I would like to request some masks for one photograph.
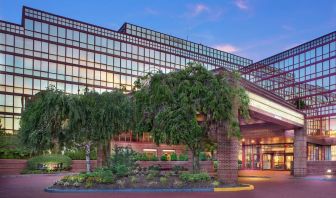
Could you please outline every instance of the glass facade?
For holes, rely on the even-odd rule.
[[[316,39],[271,57],[250,65],[246,67],[242,67],[240,70],[245,78],[274,93],[281,96],[288,101],[295,105],[306,113],[308,134],[313,135],[317,135],[336,136],[336,32],[334,32]]]
[[[290,170],[292,165],[293,157],[293,144],[256,144],[254,145],[242,145],[243,160],[242,169],[266,170]]]
[[[22,25],[0,21],[0,118],[2,126],[7,133],[15,133],[19,128],[20,115],[27,99],[49,85],[53,85],[67,93],[77,94],[83,92],[86,87],[97,92],[102,92],[124,87],[128,91],[132,90],[133,83],[137,78],[151,71],[161,70],[166,73],[172,71],[182,69],[189,62],[194,61],[201,62],[209,70],[223,67],[229,70],[237,69],[252,64],[251,60],[247,59],[198,44],[183,40],[150,30],[125,23],[119,31],[115,31],[30,8],[23,7]],[[120,139],[131,140],[128,135]],[[150,141],[148,136],[143,138]]]

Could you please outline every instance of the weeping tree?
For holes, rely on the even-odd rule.
[[[139,79],[135,83],[135,90],[133,94],[134,106],[135,110],[134,115],[136,123],[134,132],[141,133],[146,131],[151,132],[152,136],[157,144],[165,143],[168,144],[184,144],[191,150],[193,165],[193,172],[199,171],[199,154],[209,140],[216,141],[211,132],[214,128],[216,134],[218,126],[225,122],[230,129],[226,135],[231,136],[240,137],[238,117],[232,109],[238,107],[242,116],[248,116],[248,105],[249,99],[241,87],[234,86],[231,82],[238,78],[237,74],[222,72],[216,75],[205,69],[200,63],[189,63],[185,69],[167,74],[160,72],[153,74],[151,73]],[[197,115],[204,115],[204,120],[200,122],[197,121]]]
[[[98,149],[103,155],[97,155],[99,158],[102,157],[100,166],[105,165],[109,162],[108,158],[110,157],[110,153],[111,149],[110,145],[112,138],[122,132],[125,132],[131,129],[132,117],[132,105],[129,97],[124,94],[120,91],[114,91],[112,92],[105,92],[100,95],[99,105],[99,109],[100,123],[97,129],[100,135],[99,139],[101,140],[98,145]]]
[[[69,134],[68,137],[74,144],[81,147],[85,147],[86,155],[86,168],[87,172],[90,172],[90,151],[92,145],[99,145],[101,144],[106,145],[111,139],[115,135],[128,129],[131,115],[129,98],[119,91],[110,92],[106,92],[102,94],[99,94],[93,91],[87,91],[82,95],[72,95],[69,100],[68,129]]]
[[[20,129],[18,135],[22,143],[33,152],[38,152],[45,151],[50,149],[54,153],[60,153],[60,147],[65,137],[64,124],[65,119],[68,111],[66,103],[67,101],[67,97],[63,91],[57,90],[55,87],[51,86],[45,90],[38,93],[30,99],[27,103],[23,112],[22,113],[20,123]]]

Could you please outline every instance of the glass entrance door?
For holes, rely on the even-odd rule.
[[[284,170],[285,168],[285,159],[284,154],[274,154],[273,159],[273,169],[278,170]]]
[[[272,167],[272,154],[263,154],[263,164],[262,168],[265,170],[270,170]]]
[[[285,166],[286,170],[291,170],[292,169],[291,165],[292,167],[293,155],[286,155],[286,161]]]

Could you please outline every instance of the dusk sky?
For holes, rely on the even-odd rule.
[[[116,30],[125,22],[129,22],[161,32],[226,51],[257,61],[336,30],[336,0],[330,0],[260,0],[215,0],[211,1],[171,0],[167,1],[143,0],[124,0],[120,1],[102,0],[89,1],[84,0],[0,0],[0,19],[16,23],[21,23],[21,11],[23,5],[97,25]]]

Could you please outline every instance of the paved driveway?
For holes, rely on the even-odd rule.
[[[244,177],[239,179],[243,183],[249,183],[255,185],[255,190],[253,191],[232,192],[210,193],[47,193],[42,190],[46,187],[49,186],[61,176],[47,175],[13,176],[0,177],[0,197],[3,198],[11,197],[20,198],[31,198],[56,197],[65,198],[69,197],[73,198],[100,197],[127,198],[157,198],[188,197],[192,198],[215,197],[221,198],[225,197],[232,198],[292,198],[290,197],[297,198],[321,198],[336,197],[336,180],[330,181],[325,181],[321,180],[321,177],[314,177],[303,179],[297,179],[293,178],[288,175],[281,174],[273,176],[268,173],[267,176],[271,176],[271,178]],[[257,175],[255,173],[249,175]]]

